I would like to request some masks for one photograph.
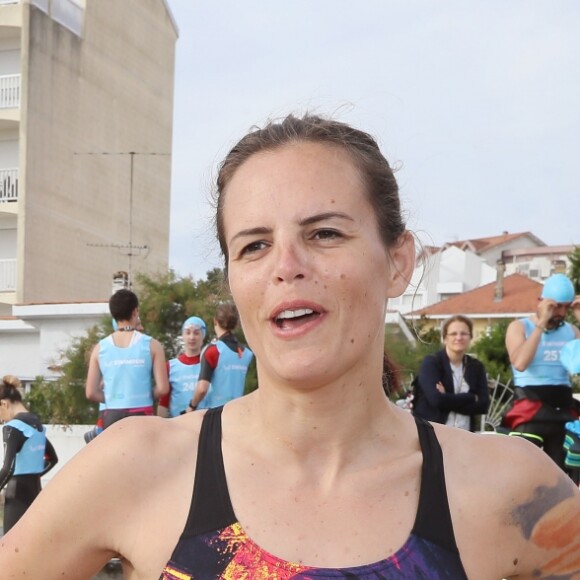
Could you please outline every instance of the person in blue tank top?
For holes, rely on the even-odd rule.
[[[5,375],[0,384],[0,422],[4,423],[3,431],[4,451],[4,460],[0,472],[0,491],[6,487],[3,524],[3,533],[6,534],[20,519],[41,491],[41,477],[56,465],[58,459],[55,449],[46,437],[44,428],[39,418],[24,406],[20,390],[20,379],[11,375]]]
[[[214,327],[216,339],[203,351],[199,379],[189,405],[189,410],[215,408],[243,395],[244,391],[246,375],[253,356],[252,351],[246,346],[240,344],[234,332],[239,322],[239,316],[235,304],[230,302],[218,305],[214,319]]]
[[[91,353],[85,390],[87,398],[105,405],[103,412],[103,430],[115,422],[127,416],[154,415],[153,402],[169,391],[165,354],[160,342],[136,329],[139,322],[138,298],[132,291],[124,288],[114,292],[109,301],[109,309],[118,329],[98,343]]]
[[[207,330],[205,322],[197,316],[191,316],[183,323],[181,337],[183,344],[183,351],[178,357],[168,361],[168,370],[170,389],[170,393],[160,398],[158,406],[158,415],[165,417],[175,417],[187,411],[199,377],[200,367],[200,355]]]
[[[537,438],[546,453],[564,470],[566,454],[564,443],[566,431],[565,424],[578,418],[578,412],[573,396],[570,375],[560,360],[560,354],[564,346],[571,341],[580,337],[579,328],[565,321],[566,314],[577,301],[572,281],[563,274],[555,274],[546,279],[538,303],[537,312],[530,317],[511,321],[506,333],[506,346],[512,366],[516,401],[505,419],[505,426],[516,432],[530,434]],[[574,308],[575,317],[580,323],[580,311]]]
[[[114,554],[121,559],[125,578],[176,580],[418,580],[572,579],[580,577],[580,491],[543,451],[521,438],[473,433],[413,416],[392,402],[400,385],[396,367],[385,352],[385,320],[389,299],[402,295],[414,272],[415,240],[406,227],[394,173],[373,136],[350,125],[317,115],[288,116],[252,130],[234,145],[218,168],[215,221],[228,284],[246,340],[255,355],[258,389],[218,407],[184,414],[170,420],[139,417],[113,425],[77,454],[47,487],[22,520],[0,543],[0,569],[4,580],[47,578],[89,580]]]

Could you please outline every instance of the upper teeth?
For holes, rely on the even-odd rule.
[[[310,314],[312,314],[313,310],[305,308],[307,309],[287,310],[282,312],[278,314],[277,319],[289,319]]]

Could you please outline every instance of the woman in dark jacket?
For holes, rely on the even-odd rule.
[[[414,414],[427,420],[473,431],[475,430],[474,417],[486,413],[489,406],[489,396],[486,372],[481,362],[466,354],[471,342],[473,331],[473,325],[470,319],[461,315],[455,315],[444,322],[442,330],[443,349],[432,355],[426,356],[421,365],[418,376],[418,382],[413,403]]]

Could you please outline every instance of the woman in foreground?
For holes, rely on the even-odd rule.
[[[228,155],[218,177],[217,228],[232,291],[246,337],[257,358],[259,390],[217,409],[186,414],[171,420],[130,418],[113,425],[67,464],[14,529],[0,543],[1,578],[90,578],[112,555],[122,557],[126,579],[269,578],[463,578],[489,580],[503,578],[577,578],[580,573],[580,492],[546,455],[524,440],[480,435],[422,422],[389,402],[382,387],[385,306],[388,299],[403,293],[413,270],[414,242],[402,223],[396,181],[371,137],[343,124],[314,117],[290,118],[247,135]]]

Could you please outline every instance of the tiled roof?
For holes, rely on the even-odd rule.
[[[504,277],[504,294],[501,300],[495,301],[496,281],[473,290],[462,293],[422,309],[411,312],[407,316],[415,317],[422,316],[448,316],[456,314],[464,314],[472,316],[481,315],[499,315],[504,314],[515,315],[520,314],[524,315],[535,311],[542,288],[542,284],[520,274],[514,274]]]
[[[500,235],[481,238],[456,241],[448,243],[443,247],[456,246],[462,249],[466,247],[471,248],[477,253],[487,250],[491,248],[521,237],[529,237],[534,239],[540,244],[545,245],[539,239],[530,232],[510,233],[506,232]]]

